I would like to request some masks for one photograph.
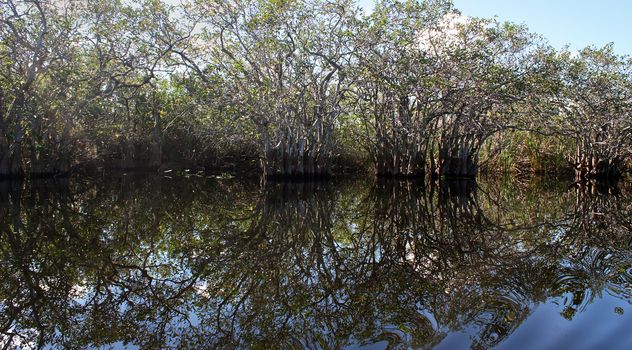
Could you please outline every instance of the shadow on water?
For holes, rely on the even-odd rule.
[[[134,177],[95,182],[0,183],[0,345],[6,348],[75,348],[134,345],[143,348],[337,348],[376,344],[432,349],[453,334],[466,331],[472,349],[489,349],[501,343],[522,326],[538,305],[552,302],[562,306],[561,317],[572,320],[605,294],[629,301],[632,286],[630,244],[632,204],[625,191],[572,189],[557,183],[440,182],[438,186],[409,182],[350,182],[333,185],[323,182],[268,183],[264,189],[251,182]]]

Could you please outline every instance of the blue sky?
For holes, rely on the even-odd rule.
[[[632,55],[632,0],[453,0],[455,5],[464,15],[480,17],[491,17],[496,16],[501,20],[506,20],[526,24],[532,31],[543,35],[555,48],[560,48],[567,44],[573,49],[579,49],[588,45],[602,46],[610,42],[614,43],[615,53]],[[372,8],[373,0],[359,0],[365,8]]]

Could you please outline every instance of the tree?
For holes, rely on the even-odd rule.
[[[209,42],[213,45],[214,64],[218,67],[223,77],[227,104],[233,106],[236,117],[244,117],[257,127],[261,145],[261,165],[265,177],[318,177],[328,175],[334,146],[333,134],[350,79],[345,75],[352,52],[357,10],[351,1],[326,2],[318,0],[302,1],[283,1],[249,0],[240,2],[210,1],[202,4],[203,11],[209,14],[206,19]]]
[[[561,88],[558,94],[554,95],[551,103],[558,108],[558,115],[553,117],[557,122],[554,127],[560,134],[568,136],[576,141],[576,154],[570,160],[575,169],[577,180],[616,178],[622,175],[626,159],[632,155],[632,80],[631,61],[627,58],[614,55],[611,45],[601,49],[585,48],[576,57],[567,52],[560,53],[560,77]]]
[[[82,39],[88,44],[85,53],[86,65],[92,70],[89,94],[83,98],[92,102],[90,114],[97,119],[95,134],[106,128],[115,127],[110,134],[117,135],[116,139],[111,141],[118,143],[123,168],[133,168],[144,167],[137,153],[148,153],[146,164],[153,168],[161,167],[164,139],[163,130],[165,126],[162,120],[165,99],[161,81],[168,81],[184,63],[185,54],[191,45],[195,23],[183,20],[184,14],[178,12],[174,6],[170,6],[159,0],[148,0],[133,4],[118,0],[112,1],[90,0],[83,9],[86,37]]]
[[[371,155],[377,176],[414,177],[424,176],[430,141],[427,124],[441,113],[438,109],[437,99],[441,97],[431,91],[435,77],[431,69],[434,61],[441,58],[430,53],[424,45],[420,45],[420,35],[436,28],[443,19],[454,11],[449,1],[382,1],[376,5],[374,12],[366,19],[366,27],[358,45],[357,56],[357,83],[353,86],[357,96],[356,109],[366,133],[364,141],[370,143],[367,147]]]
[[[544,69],[538,54],[540,47],[535,36],[529,32],[526,27],[508,23],[499,23],[494,20],[453,18],[446,18],[446,23],[438,31],[428,32],[426,42],[430,50],[440,57],[432,71],[436,79],[433,83],[433,92],[439,102],[442,113],[429,125],[437,142],[437,173],[442,176],[475,177],[479,167],[479,153],[484,142],[500,131],[516,127],[522,123],[520,117],[524,115],[524,104],[537,87],[534,82],[539,80]]]
[[[1,15],[0,20],[0,59],[2,63],[0,70],[0,142],[0,177],[21,176],[24,171],[22,155],[23,141],[26,134],[29,120],[38,124],[37,118],[45,118],[39,112],[34,104],[37,93],[36,88],[45,74],[54,67],[55,59],[59,58],[54,50],[63,50],[64,45],[55,39],[62,39],[65,33],[59,33],[51,19],[55,14],[55,7],[41,0],[31,0],[23,1],[8,0],[0,2]]]

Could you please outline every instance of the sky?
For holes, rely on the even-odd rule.
[[[613,41],[615,52],[619,54],[632,55],[632,0],[453,0],[456,7],[466,16],[481,17],[490,17],[497,16],[499,20],[506,20],[527,25],[533,32],[543,35],[552,46],[559,49],[568,44],[572,50],[577,50],[589,45],[600,47]],[[373,0],[359,0],[360,4],[367,9],[372,8]]]

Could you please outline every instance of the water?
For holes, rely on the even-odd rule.
[[[1,183],[0,190],[0,345],[5,348],[132,349],[177,348],[390,349],[632,349],[632,193],[608,188],[573,188],[562,182],[449,182],[438,187],[404,182],[349,181],[325,184],[272,184],[262,189],[257,183],[234,180],[131,177],[63,182]]]

